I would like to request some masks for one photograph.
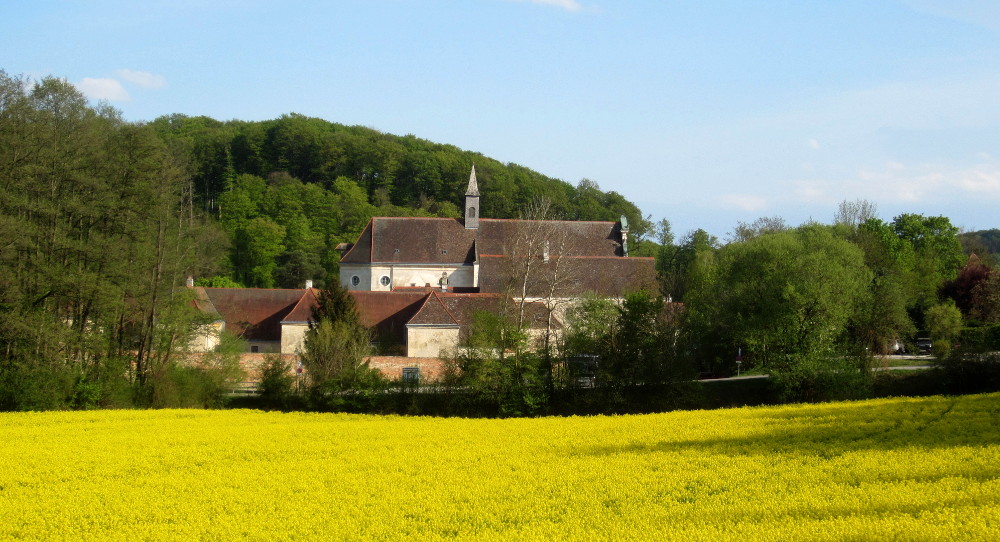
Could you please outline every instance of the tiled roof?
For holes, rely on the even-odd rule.
[[[564,257],[557,269],[555,259],[545,263],[538,261],[529,276],[528,297],[548,297],[550,284],[557,285],[552,292],[552,297],[567,297],[592,293],[604,296],[618,297],[627,292],[643,289],[656,292],[655,262],[653,258],[631,257]],[[507,285],[503,283],[512,275],[510,259],[500,256],[483,256],[480,260],[480,290],[484,292],[507,292]]]
[[[312,321],[312,311],[318,302],[317,295],[318,289],[314,288],[308,288],[290,312],[284,316],[281,323],[307,323]]]
[[[418,312],[407,322],[407,325],[431,325],[442,326],[446,325],[457,326],[460,324],[444,304],[439,293],[435,291],[427,296]]]
[[[565,249],[560,252],[572,256],[609,257],[621,256],[620,234],[617,223],[602,221],[555,221],[488,219],[480,219],[478,235],[476,239],[479,255],[510,255],[524,237],[545,239],[550,241],[551,251],[556,252],[556,245],[564,245]]]
[[[280,323],[296,306],[307,291],[303,289],[260,289],[238,288],[196,288],[196,297],[201,298],[210,303],[215,312],[220,315],[225,322],[227,331],[246,340],[271,341],[280,341],[281,337]],[[199,307],[204,309],[208,306],[202,301]]]
[[[453,264],[472,263],[474,259],[475,230],[466,230],[461,220],[444,218],[398,217],[376,217],[371,220],[354,246],[342,258],[341,263],[360,263],[383,262]]]
[[[378,335],[399,344],[405,343],[405,324],[417,313],[429,292],[422,291],[390,292],[366,291],[353,291],[349,292],[355,301],[362,325],[371,329]]]
[[[499,313],[505,300],[509,303],[508,310],[516,310],[516,302],[501,295],[495,294],[469,294],[434,291],[428,296],[420,310],[408,323],[419,325],[459,325],[463,330],[463,335],[468,332],[468,328],[473,324],[477,312]],[[547,311],[544,305],[538,302],[528,302],[525,306],[525,312],[529,327],[537,329],[546,327]]]
[[[526,236],[550,240],[554,251],[557,244],[567,247],[562,253],[579,257],[621,257],[620,233],[616,222],[586,221],[536,221],[480,218],[478,230],[465,228],[461,220],[442,218],[396,217],[375,217],[368,224],[353,247],[342,258],[341,263],[392,263],[472,264],[478,255],[508,255],[514,250],[519,239]]]

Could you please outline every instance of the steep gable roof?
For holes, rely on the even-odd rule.
[[[271,341],[280,341],[281,337],[280,323],[296,306],[308,291],[303,289],[258,289],[236,288],[200,288],[196,295],[204,297],[225,322],[227,331],[246,340]]]
[[[572,256],[608,257],[622,257],[620,235],[617,222],[599,221],[581,221],[490,219],[482,218],[480,222],[477,240],[479,255],[510,255],[525,237],[536,237],[549,240],[554,245],[558,244],[564,246],[563,253]]]
[[[285,315],[281,322],[282,324],[287,323],[298,323],[296,324],[308,323],[312,321],[312,311],[318,302],[317,294],[318,290],[315,288],[308,288],[290,312]]]
[[[657,287],[656,282],[655,259],[642,257],[596,257],[564,256],[561,262],[551,260],[547,263],[538,260],[529,278],[526,294],[530,297],[548,297],[550,284],[557,284],[551,293],[552,297],[570,297],[591,293],[603,296],[618,297],[627,292],[644,289],[655,292]],[[480,259],[480,290],[484,292],[504,292],[507,288],[506,282],[511,276],[511,260],[505,256],[484,255]],[[554,269],[558,262],[562,269]]]
[[[475,230],[466,230],[461,220],[445,218],[398,217],[374,217],[362,233],[357,242],[341,259],[341,263],[398,263],[471,264],[474,260]]]
[[[459,323],[443,302],[439,293],[435,291],[429,294],[418,311],[406,324],[409,325],[459,326]]]
[[[373,217],[360,236],[358,240],[342,258],[340,263],[387,263],[470,264],[476,261],[477,254],[496,255],[507,255],[516,250],[516,246],[525,236],[545,238],[564,247],[564,253],[573,256],[622,258],[621,236],[617,222],[599,221],[541,221],[480,218],[478,230],[468,230],[459,219],[410,217]]]
[[[433,291],[424,301],[420,310],[408,323],[408,325],[419,325],[460,326],[465,336],[474,322],[476,313],[483,312],[499,314],[505,299],[513,307],[517,304],[507,296],[491,293],[458,293]],[[539,302],[528,302],[525,306],[528,327],[538,329],[545,327],[548,313],[544,305]],[[554,322],[555,327],[560,327],[559,322]]]

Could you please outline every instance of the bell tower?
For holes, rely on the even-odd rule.
[[[480,196],[477,183],[475,167],[473,163],[470,175],[467,191],[465,197],[464,225],[466,229],[478,229],[478,224],[480,209],[479,200],[480,202]]]

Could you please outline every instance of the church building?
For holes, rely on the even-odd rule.
[[[654,258],[628,257],[628,226],[623,216],[620,222],[492,219],[480,216],[480,195],[473,165],[465,198],[464,218],[373,217],[354,244],[343,248],[339,278],[354,299],[363,324],[372,330],[379,356],[371,357],[370,364],[397,379],[407,370],[432,379],[441,366],[441,357],[454,353],[467,337],[476,313],[484,311],[495,312],[507,301],[519,305],[530,336],[561,329],[562,312],[570,301],[588,293],[618,299],[631,290],[656,290]],[[248,342],[247,367],[271,353],[295,358],[301,350],[318,294],[308,282],[304,289],[253,289],[195,288],[196,306],[213,320],[193,350],[211,352],[222,329],[238,335]]]
[[[625,292],[642,288],[655,289],[655,271],[653,258],[628,258],[628,228],[624,216],[620,222],[492,219],[480,217],[480,196],[474,165],[466,191],[464,219],[397,217],[373,217],[355,243],[347,247],[340,262],[340,283],[351,291],[392,291],[429,287],[458,292],[509,294],[514,269],[534,268],[526,279],[529,283],[525,292],[531,298],[552,286],[553,268],[562,267],[556,280],[564,279],[555,295],[578,296],[588,292],[618,298]]]

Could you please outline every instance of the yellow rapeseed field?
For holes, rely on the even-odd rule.
[[[329,414],[175,410],[26,413],[0,414],[0,539],[49,540],[395,540],[399,539],[530,540],[1000,540],[1000,395],[994,394],[626,416],[493,420],[386,417]]]

